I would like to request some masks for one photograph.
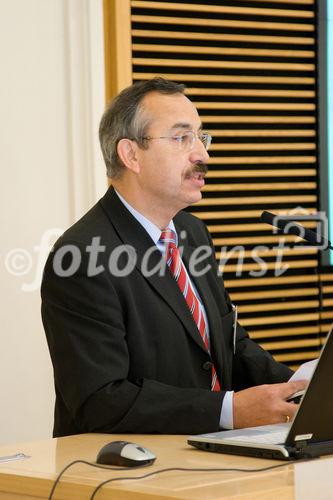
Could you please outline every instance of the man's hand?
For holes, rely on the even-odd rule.
[[[308,381],[304,380],[299,380],[291,382],[275,384],[257,386],[234,393],[233,404],[233,416],[234,428],[240,428],[271,424],[285,422],[293,419],[298,407],[296,404],[285,401],[295,393],[306,388]]]

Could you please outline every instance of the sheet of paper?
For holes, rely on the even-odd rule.
[[[0,456],[0,464],[3,463],[19,460],[31,458],[30,456],[26,455],[23,453],[16,453],[18,454],[4,456]]]
[[[303,380],[308,380],[311,378],[317,364],[318,360],[319,359],[315,359],[305,363],[300,366],[297,370],[291,377],[288,381]]]

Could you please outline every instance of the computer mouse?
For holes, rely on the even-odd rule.
[[[113,441],[102,447],[97,456],[96,462],[100,464],[122,466],[128,467],[148,465],[153,463],[157,457],[150,450],[139,445],[138,444],[125,441]]]

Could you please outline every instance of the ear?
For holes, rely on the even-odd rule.
[[[140,172],[140,166],[138,160],[137,150],[138,146],[137,146],[136,142],[126,138],[122,138],[118,143],[117,148],[118,155],[121,160],[126,167],[136,173]]]

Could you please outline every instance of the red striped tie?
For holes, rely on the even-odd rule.
[[[171,272],[175,278],[182,293],[192,314],[206,348],[209,353],[209,343],[207,326],[201,305],[193,289],[184,265],[181,259],[179,251],[176,245],[176,233],[169,228],[161,232],[160,240],[166,247],[166,260]],[[212,365],[212,376],[211,391],[220,391],[220,386],[214,365]]]

